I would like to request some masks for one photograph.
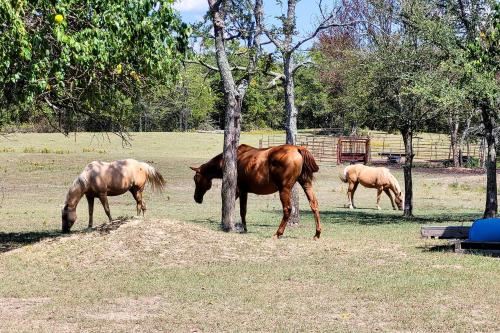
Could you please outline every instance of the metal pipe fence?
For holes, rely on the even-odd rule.
[[[450,140],[448,136],[441,134],[425,134],[413,138],[414,162],[442,163],[453,158]],[[308,148],[315,157],[319,163],[337,165],[337,158],[336,153],[339,136],[323,135],[298,134],[296,140],[297,144]],[[377,134],[370,137],[370,160],[375,163],[380,162],[386,162],[388,156],[393,155],[403,156],[405,151],[403,141],[401,137],[397,135],[386,134],[386,135]],[[484,154],[484,150],[479,143],[467,143],[461,149],[462,155],[476,158],[482,161]],[[286,143],[286,137],[284,133],[283,135],[275,135],[263,136],[259,141],[260,148],[276,146]]]

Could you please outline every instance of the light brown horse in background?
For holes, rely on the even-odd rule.
[[[93,224],[93,218],[94,198],[99,198],[110,221],[112,220],[108,203],[107,196],[115,196],[130,191],[137,203],[137,214],[139,215],[141,211],[145,212],[146,206],[142,198],[143,193],[146,183],[151,183],[153,190],[157,189],[162,190],[165,185],[165,181],[161,174],[153,167],[146,163],[137,161],[133,159],[115,161],[110,163],[97,161],[91,162],[74,181],[67,194],[66,200],[62,212],[62,232],[69,232],[77,218],[76,212],[76,208],[81,198],[85,195],[88,201],[89,217],[89,222],[88,227],[91,228]]]
[[[393,209],[397,209],[394,202],[395,201],[399,210],[403,210],[403,202],[402,193],[397,179],[390,173],[389,169],[382,167],[371,167],[360,164],[348,165],[344,170],[343,175],[339,175],[340,179],[345,183],[348,183],[348,189],[347,194],[349,202],[349,208],[354,209],[353,197],[359,183],[368,188],[377,188],[377,210],[381,209],[379,205],[382,191],[384,191],[390,199]],[[392,191],[395,197],[394,200],[390,192]]]
[[[237,196],[240,200],[240,214],[244,230],[246,233],[246,214],[248,193],[254,193],[260,195],[270,194],[279,192],[283,210],[283,217],[274,237],[281,237],[289,220],[292,208],[291,197],[292,188],[297,181],[301,185],[309,201],[316,223],[316,231],[314,239],[319,239],[321,232],[320,220],[317,200],[313,188],[313,173],[317,172],[319,168],[312,154],[304,147],[289,145],[284,145],[268,148],[258,149],[243,144],[238,147],[237,154]],[[194,200],[198,203],[202,203],[204,194],[210,189],[214,178],[222,179],[223,155],[219,154],[206,163],[198,167],[191,167],[196,173],[194,177],[195,186]]]

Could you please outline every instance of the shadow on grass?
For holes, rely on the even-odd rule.
[[[73,231],[69,234],[65,234],[57,230],[48,231],[20,232],[0,233],[0,253],[3,253],[48,239],[57,239],[59,238],[77,234],[85,234],[91,232],[97,232],[100,234],[107,234],[117,229],[130,220],[130,217],[119,217],[118,219],[102,224],[91,229],[86,229],[77,231]]]
[[[320,215],[322,224],[343,224],[366,225],[400,224],[404,223],[427,224],[436,224],[447,223],[454,224],[469,223],[478,218],[477,213],[458,213],[454,214],[446,213],[431,213],[419,215],[409,218],[403,218],[401,211],[381,211],[369,209],[360,209],[352,210],[340,209],[338,210],[324,210],[320,211]],[[277,228],[280,222],[282,215],[281,211],[273,210],[264,210],[260,213],[265,213],[271,215],[265,219],[273,222],[264,223],[256,221],[251,217],[247,217],[249,229],[253,227],[268,228]],[[213,229],[220,230],[220,221],[211,219],[193,219],[189,222],[209,226]],[[300,213],[302,218],[309,220],[314,220],[312,212],[303,208]]]
[[[455,246],[453,243],[449,243],[449,244],[429,245],[423,246],[419,246],[415,248],[422,250],[422,252],[454,252]]]
[[[64,235],[59,231],[40,231],[38,232],[18,232],[4,233],[0,233],[0,253],[4,253],[27,245],[33,244],[45,239],[51,239],[58,238]]]
[[[408,223],[426,224],[433,223],[459,223],[470,222],[477,218],[477,214],[473,213],[459,213],[455,214],[441,213],[421,215],[418,215],[411,218],[403,218],[402,212],[387,213],[376,210],[371,211],[367,210],[359,211],[361,210],[336,210],[334,211],[320,211],[320,215],[323,223],[341,223],[367,225],[393,224]],[[308,211],[301,211],[301,215],[312,218],[312,212]]]

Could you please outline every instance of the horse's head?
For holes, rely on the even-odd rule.
[[[77,218],[76,212],[76,208],[70,208],[66,203],[62,210],[62,232],[64,233],[68,233],[75,222]]]
[[[197,203],[201,204],[203,201],[203,197],[206,192],[212,187],[212,178],[208,177],[205,175],[201,173],[201,168],[199,167],[189,167],[194,171],[195,171],[194,179],[195,183],[195,188],[194,199]]]
[[[404,204],[404,202],[402,192],[399,192],[395,197],[395,202],[399,210],[403,210]]]

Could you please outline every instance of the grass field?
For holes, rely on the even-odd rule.
[[[420,239],[419,230],[423,224],[468,224],[482,214],[485,179],[484,174],[443,172],[433,169],[421,169],[414,172],[415,220],[406,221],[390,208],[389,199],[382,197],[382,211],[375,210],[375,190],[359,188],[356,194],[357,211],[345,210],[346,186],[337,179],[342,167],[322,166],[315,182],[321,211],[323,232],[321,241],[313,241],[313,220],[302,194],[302,222],[300,227],[287,229],[282,240],[271,240],[281,217],[281,206],[277,195],[249,197],[248,234],[227,234],[218,230],[220,211],[220,181],[216,182],[201,206],[194,202],[192,172],[187,166],[200,164],[221,151],[223,135],[188,133],[134,134],[131,148],[123,147],[119,138],[85,134],[67,137],[56,134],[23,134],[0,138],[0,331],[31,332],[118,332],[309,331],[370,332],[374,331],[443,332],[500,331],[500,260],[486,256],[453,254],[443,242]],[[135,203],[131,195],[110,198],[111,214],[122,223],[86,232],[87,206],[85,199],[78,207],[78,220],[71,235],[60,235],[60,212],[68,187],[87,163],[93,160],[113,160],[128,157],[150,162],[167,178],[167,190],[161,194],[145,193],[148,209],[145,219],[133,218]],[[97,226],[106,221],[102,206],[96,202],[94,221]],[[243,134],[241,142],[257,145],[259,135]],[[395,169],[394,173],[402,185],[402,171]]]

